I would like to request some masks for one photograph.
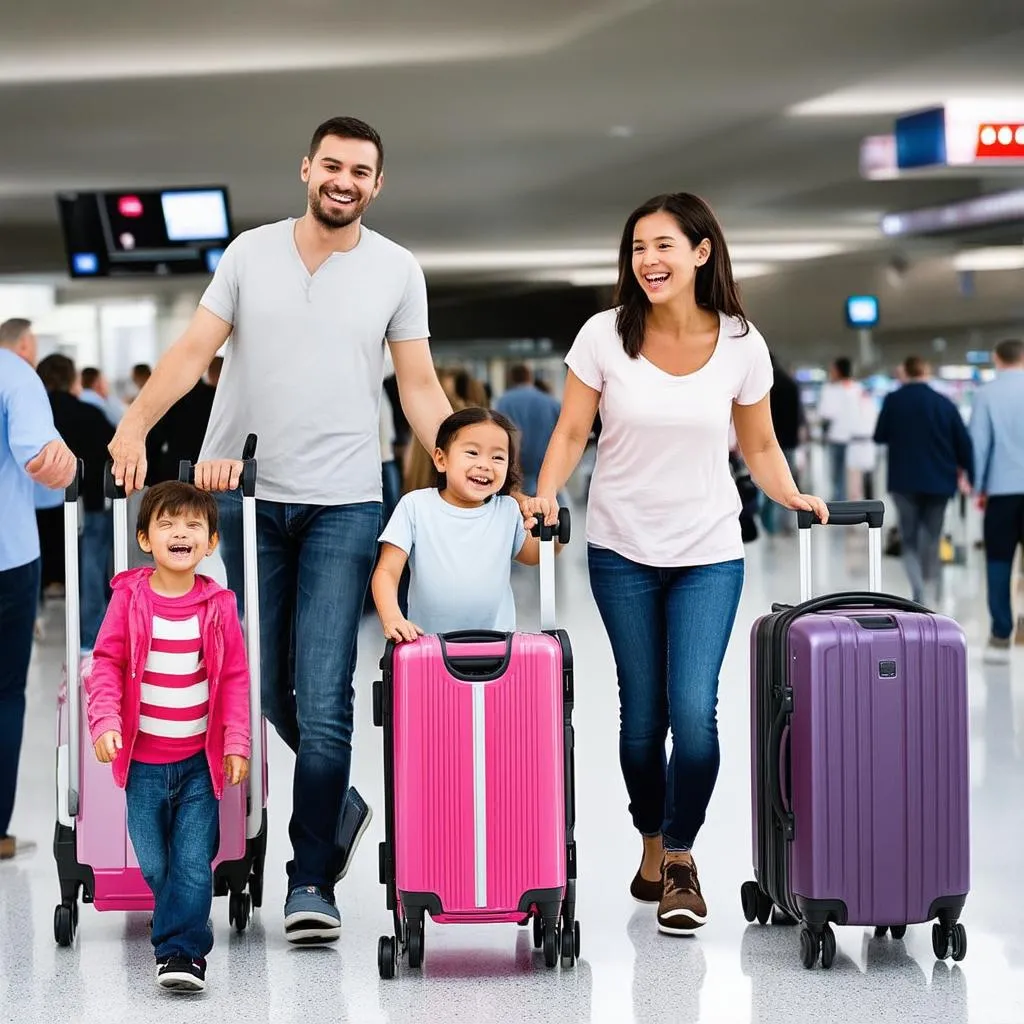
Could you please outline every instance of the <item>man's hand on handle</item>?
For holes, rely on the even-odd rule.
[[[217,492],[227,491],[236,489],[239,485],[244,464],[239,460],[223,459],[197,463],[195,467],[195,486],[203,490]]]
[[[77,464],[75,456],[62,440],[57,439],[48,443],[26,466],[27,473],[34,481],[47,488],[55,490],[65,488],[70,485],[75,475]]]
[[[118,487],[124,486],[126,497],[145,486],[147,467],[145,440],[145,431],[134,427],[129,419],[130,413],[122,419],[108,448],[112,460],[114,480]]]

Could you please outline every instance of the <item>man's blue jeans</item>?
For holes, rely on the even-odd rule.
[[[213,790],[205,751],[180,762],[161,764],[131,763],[126,789],[128,830],[138,863],[155,899],[152,938],[156,958],[176,955],[205,958],[214,945],[210,917],[213,894],[212,861],[218,848],[219,806]]]
[[[33,640],[33,631],[39,597],[41,561],[38,557],[30,563],[0,572],[0,703],[0,838],[6,837],[13,811],[26,705],[26,685]]]
[[[588,552],[591,587],[609,638],[617,669],[620,703],[620,761],[635,827],[645,836],[661,833],[667,849],[690,850],[705,819],[717,777],[720,760],[716,710],[719,675],[732,630],[744,578],[744,560],[681,568],[656,568],[636,563],[614,552],[590,546]],[[666,738],[671,730],[673,754],[666,760]]]
[[[293,810],[289,828],[294,858],[288,865],[289,887],[315,885],[332,892],[343,858],[334,840],[349,784],[357,639],[364,601],[382,527],[382,504],[373,502],[336,506],[289,504],[258,500],[257,504],[262,712],[296,755],[293,785]],[[222,553],[230,586],[237,594],[242,612],[243,560],[240,494],[232,492],[220,495]]]
[[[113,519],[110,511],[85,511],[83,518],[83,527],[80,539],[80,602],[81,643],[84,650],[93,648],[106,611],[107,601],[106,597],[112,563]]]

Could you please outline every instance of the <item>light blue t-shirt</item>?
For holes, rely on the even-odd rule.
[[[25,471],[25,467],[49,442],[60,438],[53,422],[50,404],[42,382],[31,366],[9,348],[0,346],[0,520],[0,572],[31,563],[41,555],[35,513],[34,483]]]
[[[516,623],[514,599],[510,581],[512,560],[520,551],[526,538],[521,511],[514,498],[498,495],[479,508],[465,509],[446,503],[436,488],[413,491],[403,497],[379,539],[407,552],[410,570],[409,619],[429,634],[472,629],[514,631]]]

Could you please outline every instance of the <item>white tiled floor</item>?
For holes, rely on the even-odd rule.
[[[961,967],[934,963],[928,927],[911,928],[904,942],[876,941],[864,929],[838,929],[839,955],[832,972],[806,971],[799,964],[797,935],[791,930],[746,926],[739,907],[738,885],[750,876],[747,629],[772,600],[796,599],[796,541],[761,541],[749,548],[748,578],[737,628],[722,676],[720,711],[723,758],[718,788],[696,851],[711,912],[711,922],[692,940],[657,935],[651,910],[633,905],[626,890],[639,858],[617,762],[617,707],[611,656],[588,590],[583,543],[572,544],[559,563],[560,607],[575,644],[579,878],[582,959],[576,970],[548,972],[530,947],[526,932],[512,927],[428,927],[426,969],[381,983],[376,968],[376,939],[390,924],[377,876],[376,844],[382,836],[381,738],[371,723],[369,691],[381,645],[375,621],[367,619],[362,636],[353,781],[379,811],[340,894],[345,920],[343,940],[332,950],[290,950],[282,937],[283,870],[290,783],[290,759],[278,741],[271,742],[271,826],[266,906],[242,938],[229,933],[225,901],[215,903],[217,945],[210,961],[208,992],[187,1009],[153,985],[145,920],[83,908],[78,941],[70,950],[54,946],[51,921],[58,890],[49,845],[54,825],[53,708],[62,655],[59,605],[51,613],[49,634],[33,657],[26,742],[14,829],[41,842],[36,855],[0,868],[0,1019],[20,1022],[245,1019],[283,1024],[310,1019],[359,1022],[602,1021],[930,1021],[994,1023],[1024,1020],[1024,957],[1018,884],[1024,872],[1024,648],[1016,649],[1012,668],[986,668],[978,656],[987,628],[980,556],[972,551],[970,566],[946,570],[950,608],[964,624],[971,641],[973,888],[964,915],[971,950]],[[866,546],[863,532],[821,532],[820,582],[836,588],[863,579]],[[517,569],[516,585],[524,628],[536,625],[535,576]],[[886,585],[906,593],[900,565],[886,560]]]

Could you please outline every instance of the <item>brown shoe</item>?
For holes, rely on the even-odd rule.
[[[668,934],[688,934],[707,922],[707,908],[701,893],[694,862],[688,854],[667,852],[663,866],[663,890],[657,913],[659,931]]]
[[[27,840],[20,840],[12,835],[0,838],[0,861],[9,860],[21,855],[34,851],[38,847],[35,842]]]
[[[639,868],[630,886],[630,894],[636,902],[643,904],[658,904],[662,898],[663,884],[661,877],[655,881],[651,881],[643,877]]]

